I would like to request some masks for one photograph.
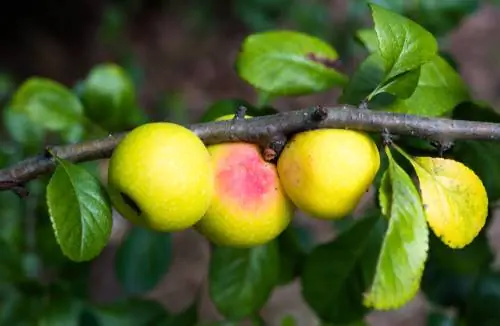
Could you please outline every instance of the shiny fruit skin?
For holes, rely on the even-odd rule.
[[[237,142],[213,145],[208,147],[212,160],[215,173],[215,195],[210,207],[205,215],[196,226],[197,230],[212,242],[218,245],[224,246],[246,248],[261,245],[274,239],[288,226],[294,213],[294,206],[284,192],[279,180],[275,165],[267,162],[262,158],[259,147],[254,144]]]
[[[315,218],[324,219],[338,219],[344,217],[353,211],[373,181],[380,166],[380,157],[378,149],[373,140],[365,133],[353,130],[335,129],[319,129],[299,133],[293,136],[285,147],[278,160],[277,166],[282,185],[294,204],[301,210]]]
[[[108,173],[108,188],[113,206],[127,219],[136,224],[159,231],[169,232],[185,229],[192,226],[201,219],[209,207],[214,191],[214,175],[208,150],[200,139],[190,130],[180,125],[167,122],[155,122],[142,125],[128,133],[115,149],[109,162]],[[139,213],[132,206],[137,206]],[[130,199],[134,204],[130,205]]]

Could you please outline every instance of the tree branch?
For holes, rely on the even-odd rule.
[[[306,130],[324,128],[342,128],[375,132],[381,132],[385,130],[393,134],[409,135],[437,141],[463,139],[490,140],[500,140],[500,124],[495,123],[455,120],[444,118],[432,118],[413,115],[367,110],[348,105],[341,105],[332,107],[317,107],[299,110],[291,111],[244,120],[240,119],[193,124],[188,127],[196,133],[203,141],[207,145],[225,142],[244,141],[268,145],[270,140],[275,137],[286,136]],[[17,189],[25,183],[43,174],[53,172],[57,162],[50,156],[45,153],[40,155],[27,159],[7,168],[0,170],[0,190]],[[53,154],[59,157],[76,163],[81,162],[109,158],[113,150],[127,132],[122,132],[103,139],[93,140],[71,145],[55,146],[49,149]]]

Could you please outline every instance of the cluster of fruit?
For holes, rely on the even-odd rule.
[[[380,158],[377,146],[367,134],[358,131],[338,129],[318,129],[295,134],[287,143],[275,164],[265,161],[258,145],[244,142],[231,142],[206,146],[196,134],[189,129],[177,124],[166,122],[154,122],[139,126],[127,134],[114,151],[109,163],[108,186],[111,202],[120,214],[135,224],[164,232],[171,232],[193,227],[215,244],[236,247],[251,247],[265,243],[277,237],[290,223],[296,207],[315,218],[328,219],[341,218],[351,213],[372,182],[380,166]],[[217,120],[229,119],[233,116],[225,116]]]

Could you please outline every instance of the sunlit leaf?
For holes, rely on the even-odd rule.
[[[385,63],[386,81],[400,74],[417,68],[429,61],[437,54],[438,47],[437,42],[433,35],[415,22],[399,14],[372,3],[370,5],[374,22],[374,26],[377,36],[379,47],[379,51]]]
[[[379,50],[378,40],[377,35],[374,29],[368,28],[364,28],[366,29],[361,29],[356,32],[356,37],[367,49],[369,53],[372,53],[380,51]]]
[[[335,49],[325,42],[315,37],[299,32],[283,30],[262,32],[250,35],[244,41],[236,62],[236,68],[240,77],[257,89],[273,95],[302,95],[324,91],[336,85],[344,85],[348,78],[334,68],[339,57]]]
[[[370,289],[366,293],[364,302],[367,306],[382,310],[399,308],[413,298],[416,294],[419,286],[428,252],[428,228],[419,193],[408,174],[397,164],[387,147],[386,152],[389,159],[388,178],[390,178],[392,192],[390,206],[389,225],[382,246],[373,282]]]
[[[481,181],[474,172],[460,162],[450,159],[427,157],[415,157],[412,163],[418,176],[421,193],[425,207],[426,218],[432,230],[444,243],[453,248],[461,248],[473,241],[485,224],[488,211],[488,200],[486,191]]]
[[[411,96],[406,99],[397,99],[390,105],[383,110],[396,112],[429,116],[442,116],[448,114],[460,103],[468,99],[469,95],[466,85],[458,73],[440,56],[435,56],[432,60],[421,67],[420,77],[417,87]]]

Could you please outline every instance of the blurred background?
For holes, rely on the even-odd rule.
[[[153,120],[170,120],[184,123],[195,122],[215,100],[237,98],[254,103],[260,100],[251,87],[238,77],[233,68],[235,57],[244,38],[250,33],[277,28],[287,28],[301,31],[320,37],[334,46],[340,54],[343,71],[349,74],[367,53],[355,42],[353,36],[358,28],[372,25],[366,1],[350,0],[135,0],[112,1],[96,0],[35,0],[31,1],[10,1],[3,3],[0,12],[0,96],[4,100],[13,89],[27,78],[36,75],[53,79],[71,88],[76,87],[94,65],[105,62],[114,62],[126,68],[135,83],[141,108]],[[413,18],[439,37],[441,49],[456,62],[456,68],[468,84],[476,99],[488,101],[492,106],[500,108],[500,50],[500,1],[445,0],[407,1],[375,1]],[[201,293],[200,316],[205,320],[216,320],[220,317],[208,298],[206,284],[209,248],[206,240],[192,230],[174,234],[172,264],[168,273],[156,288],[146,295],[174,311],[181,311],[191,304],[197,294]],[[99,257],[89,264],[90,296],[97,302],[112,302],[124,293],[114,273],[116,250],[127,231],[127,225],[117,215],[112,240]],[[302,300],[297,282],[276,289],[262,313],[268,325],[278,325],[284,315],[295,315],[298,325],[316,325],[317,321]],[[425,325],[427,302],[420,296],[397,312],[369,314],[368,320],[370,325]],[[295,109],[318,104],[334,104],[338,95],[337,89],[317,95],[279,99],[272,103],[279,110]],[[299,223],[306,225],[317,242],[327,241],[335,236],[335,229],[325,222],[315,221],[299,216]],[[500,246],[500,225],[495,218],[488,237],[498,253]],[[105,181],[106,162],[99,167]],[[364,210],[362,202],[357,212]]]

